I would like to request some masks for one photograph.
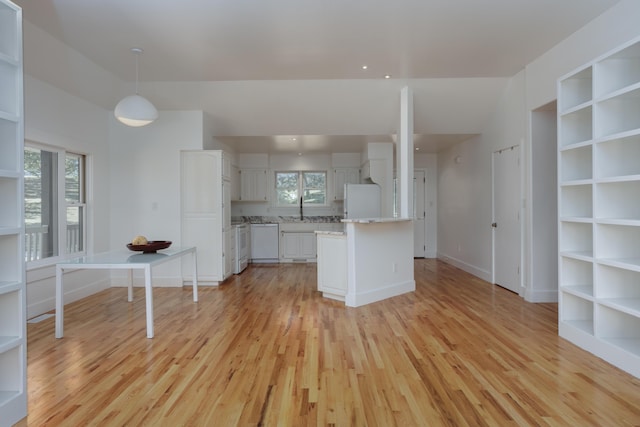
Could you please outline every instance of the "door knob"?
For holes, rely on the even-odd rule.
[[[497,228],[497,223],[495,222],[491,224],[492,229],[493,228]]]

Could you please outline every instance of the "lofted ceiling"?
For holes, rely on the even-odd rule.
[[[23,8],[25,20],[52,36],[124,82],[134,80],[132,46],[144,48],[140,72],[141,85],[147,82],[181,83],[190,82],[383,79],[386,74],[392,79],[489,78],[514,76],[527,64],[618,2],[614,0],[435,0],[185,0],[177,1],[155,0],[13,0]],[[297,147],[320,147],[335,146],[338,135],[311,136],[299,135],[256,135],[243,139],[241,135],[219,135],[243,151],[267,146],[278,152],[281,139],[300,137]],[[463,127],[457,131],[416,136],[416,144],[428,152],[437,151],[470,136]],[[384,136],[373,134],[340,139],[343,147],[350,147],[372,139],[378,141]],[[161,109],[180,109],[179,101],[153,99]],[[27,51],[25,71],[39,77],[43,70],[30,70]],[[110,105],[111,99],[102,104]]]

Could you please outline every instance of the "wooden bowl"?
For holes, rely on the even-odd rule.
[[[134,245],[130,243],[126,244],[127,248],[133,251],[140,251],[144,253],[154,253],[160,250],[168,248],[172,242],[170,241],[148,241],[148,243],[144,245]]]

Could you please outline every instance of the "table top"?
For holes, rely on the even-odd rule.
[[[172,247],[153,253],[134,252],[129,250],[123,250],[93,254],[61,261],[55,265],[68,268],[74,267],[76,268],[99,267],[111,267],[118,266],[130,268],[140,267],[157,264],[167,261],[172,258],[191,252],[195,252],[196,247]]]

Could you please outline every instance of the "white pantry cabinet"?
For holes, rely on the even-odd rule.
[[[232,233],[230,207],[230,174],[223,175],[225,154],[219,150],[181,151],[181,224],[182,246],[197,246],[198,281],[207,284],[217,285],[233,273],[231,237]],[[190,266],[185,266],[184,270],[185,282],[191,282],[187,272],[191,271]],[[185,259],[183,263],[188,264],[191,260]]]
[[[0,427],[11,426],[27,415],[26,332],[26,298],[24,252],[24,239],[23,154],[24,144],[22,34],[22,12],[20,8],[7,0],[0,0]]]
[[[589,63],[558,81],[558,114],[559,320],[559,335],[640,378],[640,38]]]
[[[239,171],[240,177],[240,196],[238,200],[243,201],[259,201],[263,202],[268,201],[267,187],[268,177],[267,170],[263,169],[242,169]]]

